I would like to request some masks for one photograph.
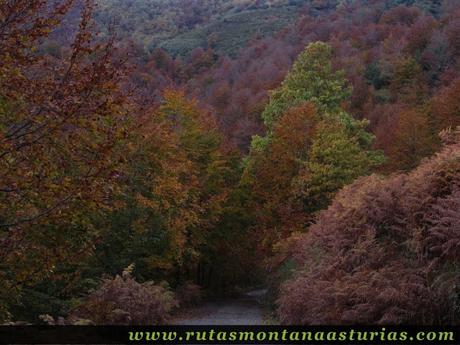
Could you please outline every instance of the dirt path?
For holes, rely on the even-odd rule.
[[[266,290],[256,290],[247,293],[238,298],[208,303],[201,307],[189,310],[184,314],[177,318],[173,323],[177,325],[261,325],[266,324],[264,317],[264,312],[259,302],[261,297],[265,294]]]

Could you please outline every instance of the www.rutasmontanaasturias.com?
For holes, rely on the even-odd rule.
[[[218,341],[241,342],[254,341],[276,341],[303,342],[307,341],[320,343],[326,341],[383,341],[434,341],[443,341],[454,342],[454,332],[448,331],[421,331],[412,333],[405,331],[387,331],[384,327],[379,331],[357,331],[353,329],[345,331],[290,331],[286,329],[278,331],[217,331],[213,329],[202,331],[182,331],[184,332],[170,331],[146,332],[145,331],[135,332],[129,332],[129,340],[134,342],[147,341],[157,342],[156,341],[193,343],[197,342]]]

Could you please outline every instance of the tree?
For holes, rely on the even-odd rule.
[[[304,163],[298,175],[293,182],[295,195],[301,199],[306,212],[313,212],[326,208],[337,191],[344,186],[351,183],[357,178],[361,176],[368,175],[377,166],[382,162],[381,157],[378,153],[370,152],[362,149],[359,141],[359,137],[349,133],[347,129],[341,122],[332,120],[326,121],[322,120],[316,127],[315,134],[312,139],[312,146],[309,152],[308,159]]]
[[[392,138],[392,144],[387,151],[389,168],[394,171],[399,170],[410,170],[416,167],[422,159],[430,155],[436,150],[438,142],[433,134],[433,128],[430,124],[428,115],[421,109],[417,110],[411,109],[404,109],[399,115]]]
[[[342,187],[362,175],[368,174],[382,162],[382,154],[370,150],[373,136],[366,132],[367,121],[356,121],[340,107],[350,93],[343,72],[333,72],[331,65],[331,48],[326,44],[318,42],[309,45],[299,57],[280,88],[274,92],[262,116],[267,126],[267,136],[254,138],[251,152],[247,160],[246,178],[252,186],[255,207],[259,216],[257,223],[265,243],[265,250],[271,253],[272,245],[295,231],[302,231],[315,212],[327,206],[335,193]]]
[[[1,259],[0,270],[2,284],[15,286],[18,290],[51,276],[59,263],[79,261],[90,253],[93,246],[92,241],[99,231],[96,219],[103,214],[103,210],[110,208],[110,197],[116,185],[115,170],[122,158],[118,149],[122,144],[127,123],[126,116],[128,105],[125,92],[119,87],[125,70],[113,56],[113,41],[95,44],[92,38],[90,20],[93,5],[87,0],[81,10],[81,20],[74,41],[61,58],[36,54],[41,43],[56,26],[64,14],[71,9],[74,2],[20,1],[0,1],[0,171],[0,255]]]
[[[111,215],[112,229],[102,242],[97,254],[100,266],[110,267],[111,273],[118,272],[129,262],[135,262],[139,279],[166,278],[175,285],[189,279],[202,283],[197,276],[198,267],[201,261],[207,261],[205,254],[213,244],[209,239],[213,231],[218,231],[217,226],[234,179],[235,156],[232,152],[223,149],[223,139],[219,133],[211,115],[200,108],[195,100],[187,99],[182,91],[165,90],[160,108],[145,113],[136,131],[131,137],[128,154],[130,159],[124,170],[122,192],[118,197],[121,204]]]
[[[270,255],[272,245],[288,235],[293,231],[294,223],[301,224],[307,215],[304,214],[298,199],[294,198],[293,182],[297,177],[303,165],[308,160],[318,121],[316,107],[311,103],[306,103],[290,108],[274,125],[272,138],[265,150],[253,150],[249,158],[243,181],[250,186],[252,207],[257,217],[256,221],[259,238],[263,241],[262,250]]]
[[[345,101],[351,94],[351,90],[348,86],[343,71],[334,71],[332,67],[332,49],[328,44],[321,42],[316,42],[308,45],[306,49],[299,55],[292,68],[279,88],[273,91],[270,96],[270,100],[262,115],[265,124],[269,130],[277,119],[287,110],[291,107],[307,101],[313,102],[317,107],[320,114],[327,113],[332,114],[340,111],[341,103]]]
[[[427,84],[424,78],[421,67],[414,58],[405,58],[395,62],[394,65],[394,73],[390,82],[389,88],[393,95],[394,99],[407,104],[421,104],[427,97],[428,89]]]
[[[433,120],[437,129],[440,130],[450,127],[454,128],[460,125],[460,101],[458,95],[460,91],[460,78],[457,78],[448,86],[444,88],[432,99],[431,106],[431,112],[433,116]]]

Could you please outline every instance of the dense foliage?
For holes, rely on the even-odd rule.
[[[225,241],[219,239],[217,224],[224,222],[223,217],[233,209],[227,201],[233,187],[238,181],[238,152],[225,147],[225,143],[209,113],[200,109],[196,101],[187,99],[182,92],[173,90],[165,91],[160,105],[134,103],[136,99],[128,80],[122,73],[124,68],[116,57],[122,54],[114,49],[112,40],[105,44],[92,43],[91,3],[59,3],[16,1],[11,7],[9,2],[2,2],[3,26],[0,88],[1,92],[2,165],[1,194],[1,246],[2,319],[8,318],[11,312],[36,320],[39,314],[67,313],[76,306],[74,298],[97,287],[101,274],[115,275],[132,263],[136,264],[135,277],[142,281],[167,279],[177,287],[191,278],[201,284],[209,281],[209,264]],[[56,57],[48,54],[37,54],[49,33],[57,36],[53,29],[66,14],[74,15],[80,13],[81,21],[78,27],[68,31],[74,32],[73,43]]]
[[[216,0],[0,0],[0,322],[21,320],[54,323],[164,324],[178,307],[192,306],[207,296],[228,294],[256,284],[270,284],[281,322],[303,324],[392,323],[459,324],[459,271],[460,143],[456,126],[460,126],[460,3],[456,0]]]
[[[92,7],[88,4],[81,13],[81,22],[73,43],[63,57],[57,61],[50,56],[37,56],[35,51],[40,39],[46,36],[72,4],[72,1],[63,1],[51,8],[45,8],[46,1],[1,1],[0,8],[2,22],[0,36],[0,163],[1,167],[0,194],[1,284],[9,302],[15,304],[18,291],[22,284],[33,284],[54,274],[59,262],[77,262],[88,254],[97,233],[103,210],[110,206],[110,197],[114,189],[113,170],[119,160],[118,147],[123,143],[127,106],[126,99],[118,86],[121,70],[111,56],[112,44],[92,45],[90,19]]]
[[[458,324],[460,300],[458,285],[460,281],[460,241],[459,235],[460,213],[460,127],[455,133],[444,133],[448,145],[438,154],[407,174],[399,174],[387,178],[375,175],[360,179],[340,192],[328,209],[320,214],[316,223],[310,227],[309,232],[297,239],[291,249],[297,265],[294,276],[282,288],[279,301],[279,312],[282,322],[290,324],[348,324],[353,323],[376,324]]]
[[[167,322],[171,312],[177,305],[172,292],[166,286],[156,285],[151,282],[138,283],[130,276],[133,265],[123,272],[122,276],[117,276],[112,279],[104,279],[98,289],[90,293],[79,307],[73,312],[69,319],[72,320],[89,320],[91,323],[99,325],[103,324],[114,325],[120,324],[149,325],[158,325]]]
[[[436,134],[443,126],[433,129],[431,103],[434,96],[458,77],[458,5],[457,1],[431,2],[436,16],[426,10],[426,1],[411,1],[415,7],[398,6],[396,1],[352,1],[343,3],[335,11],[325,10],[320,12],[311,5],[304,8],[304,14],[294,23],[281,30],[277,35],[252,42],[233,59],[221,58],[207,71],[198,73],[187,83],[192,91],[207,104],[213,105],[221,128],[241,149],[246,150],[254,133],[263,133],[265,129],[260,116],[269,97],[268,91],[277,88],[299,53],[311,42],[322,41],[329,43],[333,50],[332,65],[345,71],[345,76],[353,87],[352,95],[345,104],[347,110],[357,118],[367,118],[370,122],[370,129],[376,136],[375,146],[385,151],[388,158],[385,168],[389,170],[408,169],[413,167],[425,156],[438,148],[439,144]],[[396,155],[392,147],[404,148],[407,143],[398,130],[398,123],[404,126],[403,112],[407,118],[411,112],[419,114],[408,121],[417,121],[422,128],[416,140],[425,141],[422,146],[411,148],[415,155],[403,159]],[[427,132],[431,135],[422,139]],[[201,55],[203,62],[206,55]]]
[[[275,235],[275,243],[291,232],[285,222],[289,223],[295,219],[310,218],[311,214],[327,206],[335,192],[361,175],[369,174],[375,166],[382,163],[383,159],[378,152],[371,151],[372,136],[365,131],[366,122],[356,120],[343,110],[341,104],[349,97],[350,92],[342,71],[333,71],[331,64],[331,47],[324,43],[316,42],[310,44],[299,56],[280,87],[272,92],[268,103],[262,115],[267,131],[264,137],[255,136],[252,142],[251,153],[248,158],[246,173],[247,183],[251,185],[254,207],[257,211],[258,227],[262,231],[265,244],[270,247],[274,244],[270,238]],[[278,228],[288,230],[286,234]]]
[[[274,33],[287,24],[292,18],[297,16],[297,10],[306,0],[296,2],[284,0],[257,1],[243,0],[197,0],[187,1],[186,6],[182,0],[150,0],[142,1],[110,0],[98,0],[99,8],[96,14],[96,20],[104,25],[111,24],[119,35],[123,38],[129,38],[142,47],[144,51],[149,52],[160,46],[172,55],[189,55],[193,49],[201,47],[211,47],[228,54],[233,54],[249,40],[255,36],[266,36]]]

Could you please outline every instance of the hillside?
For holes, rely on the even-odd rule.
[[[156,48],[162,48],[173,56],[188,56],[194,48],[213,48],[220,53],[234,56],[239,48],[244,47],[250,38],[261,38],[273,35],[288,24],[294,23],[305,6],[309,6],[310,14],[319,15],[338,6],[346,6],[353,4],[354,0],[260,0],[256,1],[246,0],[194,0],[185,2],[181,0],[96,0],[98,7],[94,17],[104,32],[111,25],[120,39],[130,39],[147,52],[151,52]],[[385,0],[385,5],[388,9],[400,5],[410,5],[417,6],[425,11],[435,15],[439,12],[441,0]]]
[[[248,9],[240,11],[230,11],[230,13],[220,16],[206,25],[202,25],[188,32],[180,34],[171,39],[167,39],[158,44],[158,47],[163,49],[168,53],[174,56],[180,55],[185,56],[189,55],[192,50],[199,47],[206,47],[213,48],[216,52],[230,56],[234,56],[239,49],[245,46],[251,38],[263,38],[274,34],[289,23],[295,21],[299,15],[298,7],[294,6],[281,6],[274,8],[260,8]]]
[[[98,0],[98,8],[95,18],[103,28],[113,23],[118,35],[122,38],[129,38],[149,52],[158,47],[164,48],[167,52],[173,55],[188,55],[194,48],[212,46],[222,53],[233,54],[239,48],[243,47],[250,38],[257,36],[265,36],[273,34],[288,23],[294,21],[299,14],[297,10],[310,1],[306,0],[289,1],[285,0],[259,1],[239,0],[197,0],[184,2],[180,0]]]

